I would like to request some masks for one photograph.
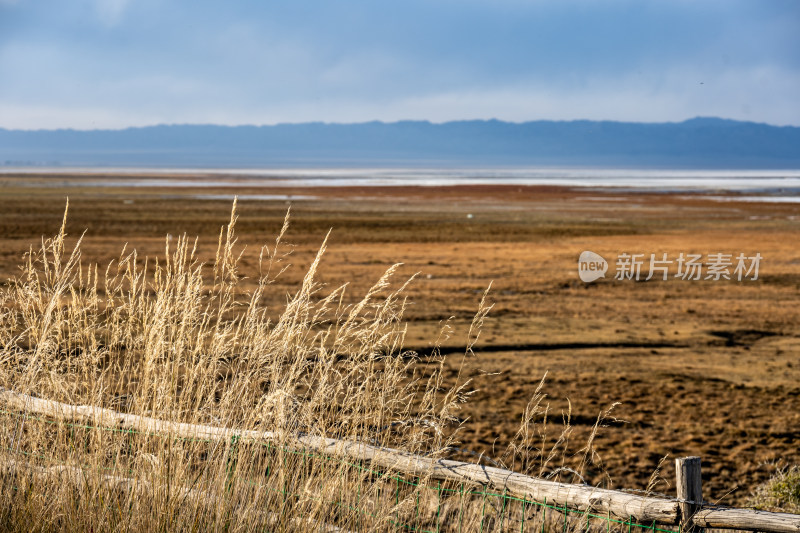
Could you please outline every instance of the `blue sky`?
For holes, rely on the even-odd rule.
[[[596,119],[648,122],[679,121],[696,116],[712,116],[800,127],[800,3],[795,0],[642,0],[620,1],[576,0],[323,0],[227,0],[0,0],[0,128],[117,128],[163,123],[266,124],[315,121],[342,122],[417,120],[501,119],[510,121]]]

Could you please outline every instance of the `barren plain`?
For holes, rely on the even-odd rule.
[[[0,174],[0,281],[14,276],[26,250],[57,231],[69,196],[68,230],[73,242],[86,229],[82,260],[102,265],[118,258],[124,244],[151,258],[164,255],[166,234],[197,236],[200,259],[213,259],[220,227],[228,222],[233,195],[239,195],[239,243],[245,246],[242,275],[254,277],[260,247],[273,242],[291,205],[289,269],[274,284],[268,304],[278,312],[289,292],[294,292],[327,233],[332,229],[318,278],[328,289],[348,282],[347,298],[357,299],[394,263],[402,263],[394,284],[418,274],[408,289],[406,347],[427,355],[448,320],[453,332],[441,342],[443,353],[453,353],[450,374],[454,379],[465,348],[468,326],[485,289],[491,284],[488,300],[494,304],[465,370],[477,392],[462,410],[461,447],[496,458],[515,433],[528,400],[545,374],[553,437],[559,433],[563,414],[570,406],[571,442],[564,464],[574,463],[600,412],[619,401],[594,443],[598,455],[587,472],[589,482],[606,482],[617,488],[645,489],[662,456],[701,455],[706,500],[742,505],[755,485],[771,476],[776,466],[800,463],[800,203],[751,202],[729,195],[722,201],[697,193],[506,185],[391,187],[265,187],[232,177],[224,183],[206,176],[179,176],[172,185],[106,186],[115,176]],[[674,277],[675,264],[668,279],[615,280],[613,260],[621,253],[665,254],[674,259],[682,253],[762,255],[757,280],[686,280]],[[582,250],[594,251],[612,262],[606,277],[589,285],[578,278],[577,259]],[[654,490],[674,494],[674,488],[663,481]],[[672,481],[671,463],[661,474]],[[180,186],[180,180],[195,180],[192,187]]]

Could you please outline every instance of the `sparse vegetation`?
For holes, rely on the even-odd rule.
[[[800,464],[789,467],[778,468],[775,474],[766,482],[758,486],[751,498],[749,504],[758,509],[773,511],[777,511],[800,514]]]

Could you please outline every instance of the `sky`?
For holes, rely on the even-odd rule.
[[[676,122],[702,115],[800,127],[800,1],[791,0],[317,0],[0,0],[0,129],[119,128],[157,124],[256,124],[417,120],[443,121],[493,118],[509,121],[590,119],[642,122]]]

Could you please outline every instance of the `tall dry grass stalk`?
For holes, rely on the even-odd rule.
[[[0,388],[71,404],[99,406],[137,415],[195,424],[274,432],[270,443],[238,441],[214,442],[33,417],[1,407],[0,483],[0,529],[11,531],[162,531],[167,530],[304,531],[322,528],[367,531],[393,529],[393,521],[421,526],[454,514],[437,505],[419,503],[426,479],[402,486],[389,472],[376,473],[361,465],[307,453],[290,446],[292,435],[309,434],[353,440],[436,457],[451,449],[458,434],[456,412],[469,395],[467,381],[444,384],[444,358],[438,355],[422,364],[414,353],[404,352],[403,288],[391,285],[398,265],[391,267],[356,304],[344,305],[344,285],[324,293],[316,278],[325,241],[298,288],[274,322],[262,301],[272,282],[285,268],[281,243],[288,226],[288,216],[277,240],[259,253],[258,282],[248,293],[242,289],[234,205],[228,225],[221,230],[216,258],[210,266],[197,260],[197,243],[184,236],[167,241],[163,258],[149,261],[124,248],[121,257],[104,269],[81,262],[80,239],[70,251],[66,244],[66,213],[59,233],[29,251],[21,271],[0,293]],[[530,444],[533,419],[541,415],[541,395],[538,389],[517,439],[520,450]],[[482,300],[466,349],[470,352],[489,306]],[[538,464],[548,463],[563,443],[560,439]],[[478,515],[459,511],[460,526]],[[524,456],[521,465],[530,470],[530,458]]]

